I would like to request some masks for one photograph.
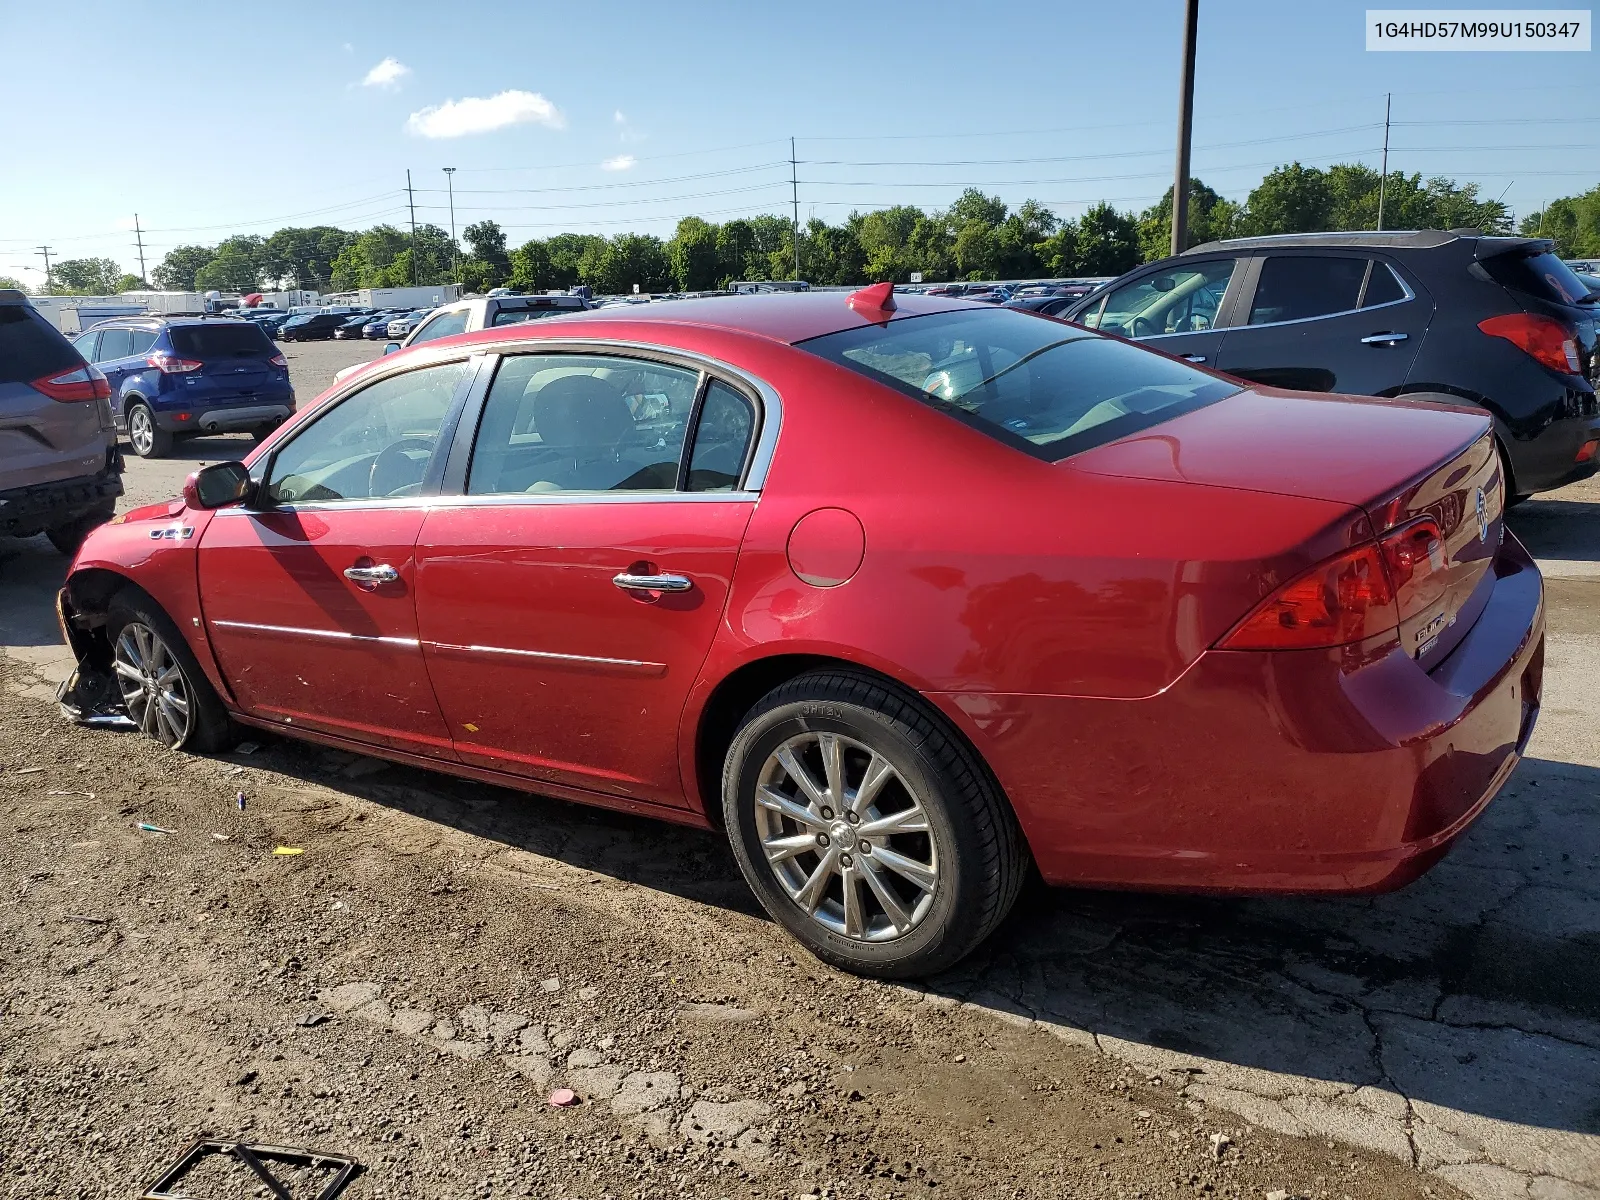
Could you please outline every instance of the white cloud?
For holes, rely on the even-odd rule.
[[[542,95],[520,90],[508,90],[489,97],[466,97],[460,100],[448,100],[441,105],[426,107],[410,115],[406,127],[409,133],[430,138],[449,138],[492,131],[515,124],[536,123],[555,129],[565,128],[565,117],[555,105]]]
[[[363,86],[370,87],[390,88],[397,87],[401,79],[410,73],[410,68],[392,57],[386,57],[368,71],[361,82]]]
[[[600,164],[602,170],[611,171],[628,171],[637,163],[635,157],[631,155],[619,155],[604,161]]]
[[[614,123],[621,125],[627,123],[627,119],[624,113],[620,110],[615,110],[613,116]]]

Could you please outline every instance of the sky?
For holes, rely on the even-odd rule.
[[[280,4],[0,0],[6,115],[0,119],[0,274],[42,283],[41,244],[56,258],[111,257],[136,274],[135,214],[143,230],[148,268],[172,247],[293,225],[406,225],[408,168],[418,220],[450,227],[445,168],[452,166],[456,228],[489,217],[501,223],[511,245],[563,231],[670,235],[678,218],[791,213],[791,136],[802,221],[905,202],[940,209],[970,185],[1015,204],[1032,197],[1068,218],[1101,199],[1134,210],[1156,202],[1171,183],[1181,54],[1183,0],[1118,4],[919,1],[890,3],[564,3],[281,0]],[[1521,215],[1600,182],[1592,53],[1368,53],[1364,5],[1344,0],[1200,0],[1192,173],[1239,201],[1274,164],[1380,161],[1386,93],[1393,93],[1389,168],[1476,182]]]

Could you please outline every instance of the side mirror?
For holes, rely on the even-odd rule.
[[[241,462],[229,461],[211,465],[189,475],[183,487],[184,500],[192,509],[215,509],[247,499],[255,488],[247,467]]]
[[[402,348],[398,342],[390,342],[386,344],[383,352],[385,356],[398,351]]]

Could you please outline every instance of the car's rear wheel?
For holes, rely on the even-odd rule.
[[[136,454],[143,458],[160,458],[170,451],[172,443],[172,434],[160,428],[150,407],[142,401],[129,405],[126,419],[129,441]]]
[[[231,744],[236,730],[227,712],[177,628],[160,609],[139,593],[123,593],[113,600],[108,613],[107,634],[111,644],[113,674],[127,713],[144,734],[172,748],[212,753]]]
[[[75,554],[90,531],[110,520],[116,511],[114,501],[109,501],[65,524],[46,530],[46,536],[57,551],[69,557]]]
[[[769,913],[817,957],[849,971],[887,979],[926,975],[952,966],[982,942],[1010,910],[1026,873],[1026,851],[1007,801],[970,750],[920,700],[873,677],[845,670],[802,674],[768,694],[747,715],[724,758],[723,801],[726,827],[742,873]]]

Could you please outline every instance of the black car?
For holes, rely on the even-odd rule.
[[[1595,473],[1600,442],[1596,299],[1545,239],[1487,236],[1464,230],[1284,235],[1210,243],[1142,267],[1106,285],[1061,315],[1093,328],[1145,341],[1168,354],[1256,383],[1295,389],[1388,397],[1426,394],[1430,400],[1481,407],[1491,413],[1514,497],[1554,488]]]
[[[1005,302],[1004,307],[1027,310],[1047,315],[1061,315],[1064,311],[1095,290],[1091,285],[1078,285],[1059,288],[1040,293],[1022,293]]]
[[[319,312],[292,317],[279,330],[277,336],[280,341],[324,340],[333,338],[335,331],[349,320],[351,314],[346,312],[334,313]]]
[[[361,312],[347,313],[343,322],[335,327],[333,335],[334,339],[343,340],[362,337],[362,329],[378,315],[374,310],[366,310]]]

